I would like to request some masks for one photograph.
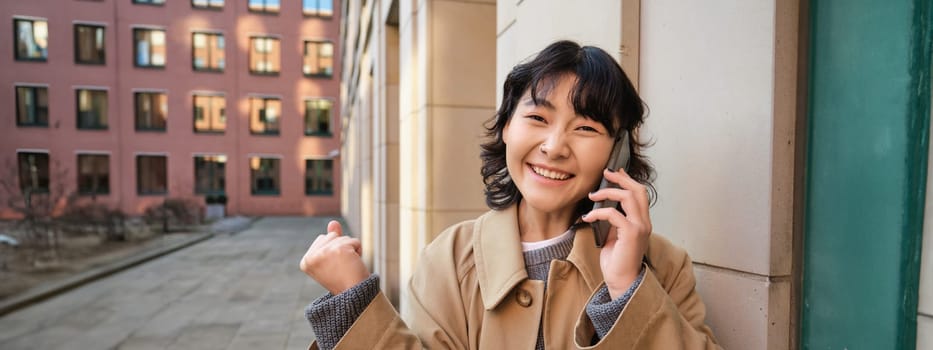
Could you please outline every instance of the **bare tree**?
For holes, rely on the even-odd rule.
[[[47,248],[45,258],[55,263],[59,258],[58,250],[61,237],[61,229],[53,218],[75,199],[74,192],[66,185],[69,172],[59,161],[51,161],[46,157],[19,154],[16,163],[7,160],[4,172],[0,173],[0,193],[8,210],[13,211],[20,218],[13,227],[27,235],[24,240],[28,244],[36,244]]]

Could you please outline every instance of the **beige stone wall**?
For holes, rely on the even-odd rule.
[[[690,4],[674,1],[644,1],[641,14],[640,90],[651,111],[643,134],[656,142],[647,152],[657,167],[659,199],[651,214],[657,231],[688,250],[695,262],[699,289],[708,307],[708,321],[727,349],[785,349],[791,346],[795,319],[791,314],[791,292],[794,191],[794,132],[796,117],[797,8],[793,2],[758,1],[754,2],[716,1]]]
[[[399,200],[400,236],[399,277],[401,294],[405,293],[406,284],[422,248],[445,228],[454,223],[476,217],[487,210],[484,204],[478,157],[482,131],[482,123],[494,114],[494,69],[496,53],[495,32],[496,1],[473,1],[409,0],[399,3],[399,170]]]

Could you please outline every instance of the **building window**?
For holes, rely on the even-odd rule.
[[[160,68],[164,68],[166,63],[166,52],[165,31],[160,29],[133,28],[134,38],[134,62],[137,67]]]
[[[195,32],[192,36],[192,61],[193,69],[197,71],[209,71],[222,72],[225,67],[225,42],[223,34],[215,33],[207,33]]]
[[[194,127],[195,132],[204,133],[224,133],[226,123],[225,110],[225,97],[221,95],[194,95],[194,99],[193,103],[194,107],[193,111]]]
[[[250,52],[249,61],[250,73],[256,74],[277,75],[280,70],[280,46],[279,39],[272,37],[250,37]]]
[[[78,192],[81,194],[109,194],[109,155],[101,155],[79,154],[77,159],[78,161]]]
[[[168,102],[167,104],[167,94],[160,92],[135,92],[135,129],[138,131],[165,131],[166,127]]]
[[[279,0],[248,0],[248,7],[249,11],[253,12],[264,13],[277,14],[280,9]]]
[[[144,195],[163,194],[167,193],[167,157],[155,155],[139,155],[137,158],[136,170],[137,176],[137,194]]]
[[[193,8],[212,9],[216,9],[218,10],[223,8],[224,4],[224,0],[192,0],[191,3]]]
[[[48,126],[48,91],[47,87],[26,86],[16,86],[16,102],[17,126]]]
[[[14,18],[15,44],[15,59],[20,60],[43,61],[47,61],[48,31],[48,25],[46,19],[26,19]]]
[[[329,195],[333,194],[333,159],[307,159],[305,162],[305,191],[306,195]]]
[[[252,134],[265,134],[278,135],[279,131],[281,112],[281,101],[279,98],[265,97],[250,97],[250,130]]]
[[[195,156],[194,159],[195,172],[194,177],[196,182],[195,187],[196,194],[223,194],[225,191],[225,172],[226,156],[221,155],[215,156]]]
[[[333,43],[328,41],[304,41],[303,74],[306,76],[314,76],[331,77],[333,74],[333,59],[334,51]]]
[[[48,153],[40,153],[20,152],[17,154],[19,169],[19,178],[20,188],[23,193],[45,193],[49,192],[49,184],[50,180],[49,169],[49,157]]]
[[[155,5],[160,6],[164,4],[166,0],[133,0],[131,1],[135,4],[140,4]]]
[[[306,16],[331,17],[333,16],[333,0],[302,0],[303,6],[303,14]]]
[[[102,65],[105,64],[105,26],[82,24],[74,24],[75,48],[75,63],[84,64]]]
[[[331,136],[330,124],[333,101],[325,99],[310,99],[305,101],[305,108],[304,119],[305,129],[304,134],[310,136]]]
[[[76,89],[77,109],[77,129],[108,129],[108,99],[106,90]]]
[[[256,195],[278,195],[280,192],[280,159],[271,158],[250,157],[251,194]]]

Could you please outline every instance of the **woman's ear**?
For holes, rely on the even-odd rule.
[[[502,139],[503,143],[507,145],[508,143],[508,132],[511,120],[511,117],[506,123],[501,132]]]

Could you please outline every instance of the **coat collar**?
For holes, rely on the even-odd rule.
[[[479,286],[485,310],[490,310],[496,307],[509,293],[517,285],[528,277],[523,258],[517,214],[517,205],[504,209],[491,211],[481,216],[474,228],[474,237],[473,248]],[[599,249],[595,247],[592,231],[589,225],[582,225],[576,232],[573,247],[567,259],[578,269],[589,288],[595,289],[603,280],[599,263]]]

